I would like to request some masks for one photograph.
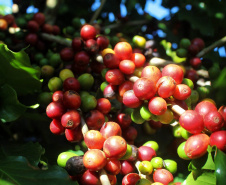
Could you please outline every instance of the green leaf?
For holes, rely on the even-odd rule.
[[[37,166],[40,160],[41,156],[45,153],[45,149],[38,143],[34,143],[30,142],[22,145],[16,144],[8,144],[10,143],[2,144],[0,146],[0,159],[6,158],[9,156],[22,156],[26,158],[28,158],[27,159],[31,165]]]
[[[25,106],[19,102],[17,98],[17,94],[15,90],[10,86],[6,84],[0,87],[0,103],[1,101],[0,108],[0,120],[3,122],[10,122],[15,120],[19,118],[26,110],[26,106]]]
[[[195,172],[191,172],[188,176],[186,180],[181,184],[184,185],[216,185],[216,177],[214,173],[215,172],[202,171],[204,172],[200,171],[193,171]]]
[[[19,96],[21,95],[25,95],[36,92],[39,92],[41,89],[40,74],[40,70],[36,69],[31,66],[29,57],[24,50],[23,50],[19,52],[14,52],[8,49],[6,45],[2,44],[0,44],[0,60],[1,58],[0,67],[0,85],[6,83],[13,87]]]
[[[203,156],[197,159],[192,160],[189,165],[188,168],[189,171],[200,170],[215,170],[215,165],[213,159],[212,152],[210,152],[212,151],[208,152]]]
[[[216,155],[214,160],[216,167],[215,173],[216,175],[217,181],[217,185],[224,185],[226,181],[226,154],[220,150],[219,149],[216,151]]]
[[[41,185],[45,184],[52,185],[60,185],[65,184],[70,185],[74,185],[78,184],[70,179],[68,174],[65,169],[55,165],[53,166],[49,166],[47,170],[42,170],[29,164],[25,157],[19,156],[17,157],[8,157],[5,159],[0,161],[0,173],[1,179],[6,180],[13,183],[13,184],[20,185]]]
[[[6,181],[2,179],[0,179],[0,184],[5,185],[15,185],[10,182]]]

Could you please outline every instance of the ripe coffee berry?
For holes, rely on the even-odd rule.
[[[81,99],[78,93],[72,90],[67,90],[69,91],[64,92],[63,99],[63,103],[66,108],[71,109],[78,109],[80,107],[81,103]]]
[[[95,39],[97,33],[95,27],[91,25],[87,25],[89,24],[85,25],[81,28],[80,33],[82,39],[86,41],[86,40],[91,39]]]

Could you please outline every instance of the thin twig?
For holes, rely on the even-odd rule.
[[[41,37],[46,40],[51,41],[53,41],[66,46],[70,47],[72,43],[72,41],[70,40],[65,39],[65,38],[49,34],[45,33],[41,33]]]
[[[106,1],[107,0],[102,0],[101,3],[101,5],[99,7],[95,12],[89,23],[91,24],[96,20],[100,13]]]
[[[219,40],[215,42],[209,46],[205,48],[196,55],[196,57],[200,57],[199,58],[203,56],[207,53],[213,50],[213,49],[222,45],[225,43],[226,43],[226,36],[225,36]]]

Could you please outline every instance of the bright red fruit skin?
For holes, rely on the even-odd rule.
[[[196,69],[200,66],[202,61],[201,60],[199,57],[193,57],[195,58],[191,58],[189,61],[190,65],[194,68]]]
[[[105,76],[107,82],[112,85],[118,85],[122,84],[125,80],[124,75],[119,69],[110,69],[112,70],[108,70]]]
[[[74,129],[65,129],[65,136],[68,141],[73,143],[76,142],[80,142],[83,138],[83,136],[80,125]]]
[[[76,78],[72,77],[68,77],[70,78],[65,79],[63,83],[63,87],[65,91],[72,90],[78,92],[80,91],[80,83],[79,82]]]
[[[161,115],[165,113],[167,109],[167,104],[165,100],[163,98],[159,97],[156,97],[152,98],[149,102],[148,107],[150,112],[155,115]]]
[[[133,82],[130,81],[126,81],[124,82],[119,86],[118,91],[120,96],[122,97],[126,91],[134,89],[133,88]]]
[[[69,111],[68,111],[62,115],[61,120],[61,122],[62,126],[68,129],[73,129],[77,127],[80,123],[81,119],[79,112],[75,110],[71,110]]]
[[[53,119],[50,124],[50,130],[53,134],[60,135],[64,133],[65,129],[61,124],[61,123],[60,119]]]
[[[224,125],[224,120],[221,114],[217,111],[215,111],[207,113],[204,117],[204,125],[209,131],[214,132],[220,130]]]
[[[191,94],[191,89],[189,88],[190,87],[184,84],[178,84],[178,86],[177,84],[173,94],[174,97],[179,100],[184,100],[188,98]]]
[[[120,174],[124,175],[123,176],[128,174],[131,173],[135,172],[135,166],[133,162],[131,161],[124,160],[120,161],[121,163],[121,169]]]
[[[146,60],[145,56],[143,54],[139,53],[133,53],[131,60],[133,61],[136,67],[136,68],[143,67]]]
[[[185,144],[184,150],[186,155],[191,159],[195,159],[200,157],[204,155],[207,151],[208,146],[210,143],[210,139],[208,135],[204,134],[195,134],[197,135],[193,135],[188,138]]]
[[[104,152],[102,150],[96,149],[91,149],[87,151],[86,151],[83,157],[83,163],[86,168],[92,171],[97,171],[101,169],[106,165],[107,161],[107,159]]]
[[[203,116],[203,117],[208,113],[213,111],[217,111],[217,107],[212,103],[208,101],[202,101],[200,102],[196,105],[194,110],[199,114]]]
[[[193,134],[197,134],[202,132],[204,128],[204,126],[203,117],[195,111],[193,110],[189,110],[185,111],[180,117],[179,120],[180,125],[189,132]]]
[[[92,39],[88,39],[85,43],[85,48],[87,52],[91,54],[95,54],[99,51],[99,47],[96,41],[97,40]]]
[[[98,130],[101,128],[105,121],[105,117],[104,117],[103,113],[99,112],[101,111],[96,110],[92,110],[86,115],[86,119],[85,120],[87,125],[89,129]]]
[[[120,61],[124,60],[128,60],[126,59],[130,60],[132,56],[133,53],[132,48],[130,44],[126,42],[120,42],[116,44],[114,48],[114,51],[117,58],[119,58]]]
[[[218,110],[218,111],[222,116],[224,120],[224,127],[226,127],[226,106],[222,105]]]
[[[96,30],[94,26],[90,25],[85,25],[81,28],[80,32],[81,38],[86,41],[86,40],[91,39],[95,39],[96,35]]]
[[[154,81],[149,78],[141,77],[143,78],[141,78],[137,80],[136,81],[133,86],[133,89],[135,96],[141,100],[148,100],[155,96],[157,90]]]
[[[174,178],[173,177],[173,176],[168,170],[164,169],[157,169],[153,174],[153,178],[154,182],[159,182],[163,184],[163,185],[167,185],[171,182],[172,182]]]
[[[62,102],[63,100],[63,91],[59,90],[60,91],[55,91],[52,96],[52,101],[54,102],[58,101]]]
[[[103,146],[105,139],[99,131],[95,130],[89,130],[84,136],[84,141],[89,149],[102,149],[103,147]]]
[[[154,157],[156,157],[156,153],[154,149],[148,146],[140,146],[138,149],[138,159],[141,161],[152,161],[150,160]]]
[[[131,173],[126,175],[125,175],[122,180],[122,185],[136,185],[137,181],[142,178],[138,175],[140,174],[135,173]]]
[[[121,164],[119,160],[114,158],[110,159],[108,159],[107,163],[104,168],[108,173],[115,175],[119,174],[119,173],[121,169]]]
[[[125,139],[120,136],[112,136],[108,138],[107,138],[104,143],[103,147],[103,151],[105,154],[107,158],[114,158],[118,159],[124,156],[126,152],[127,148],[127,144],[125,140]]]
[[[162,97],[163,98],[167,98],[173,95],[174,92],[176,87],[176,83],[174,79],[172,77],[168,76],[165,76],[161,77],[158,81],[156,85],[158,93],[158,95]]]
[[[64,92],[63,99],[63,103],[66,108],[71,109],[78,109],[80,107],[81,103],[81,99],[78,93],[72,90],[67,90],[69,91]]]
[[[61,102],[51,102],[47,107],[46,109],[46,113],[49,118],[55,119],[59,119],[64,113],[65,112],[65,108]]]
[[[135,65],[133,61],[129,60],[122,60],[119,65],[119,67],[120,71],[121,71],[125,74],[129,75],[133,74],[135,69]]]
[[[117,181],[117,179],[116,175],[108,174],[107,175],[111,185],[116,185]]]
[[[117,87],[118,86],[114,85],[108,84],[105,88],[103,92],[103,94],[105,98],[109,98],[109,99],[114,97],[116,95]]]
[[[101,183],[99,179],[99,176],[98,172],[94,171],[86,170],[79,179],[79,183],[82,185],[101,185]]]
[[[111,109],[111,105],[110,101],[106,98],[99,98],[97,101],[97,105],[96,109],[104,114],[105,114],[109,113]]]
[[[122,131],[121,128],[118,123],[114,122],[105,122],[102,127],[101,126],[100,132],[103,136],[106,139],[112,136],[120,136],[122,135]]]
[[[184,77],[184,73],[181,67],[175,64],[169,64],[165,66],[162,70],[162,76],[169,76],[173,78],[177,84],[181,84]]]
[[[213,146],[215,145],[217,148],[226,153],[226,130],[219,130],[221,131],[217,131],[211,134],[210,137],[210,145]]]
[[[131,108],[136,108],[140,106],[141,106],[141,105],[143,101],[138,98],[137,97],[134,92],[133,90],[128,90],[130,91],[126,91],[123,95],[123,104],[128,107]]]
[[[162,77],[162,74],[160,70],[155,66],[147,66],[145,67],[144,67],[143,71],[142,69],[141,77],[144,77],[149,78],[154,81],[155,85],[156,84],[158,80]]]

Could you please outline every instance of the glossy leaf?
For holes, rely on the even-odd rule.
[[[189,165],[188,168],[189,171],[200,170],[215,170],[215,166],[213,158],[213,153],[211,149],[210,150],[209,152],[208,152],[203,156],[199,158],[192,160]]]
[[[215,161],[216,168],[215,172],[217,180],[217,185],[224,185],[226,181],[226,154],[220,150],[217,150],[215,158],[214,162]]]
[[[198,171],[193,171],[195,172],[191,172],[188,176],[186,180],[181,184],[184,185],[216,185],[216,177],[214,173],[215,172],[210,172],[206,171],[204,172]]]
[[[0,103],[1,101],[0,108],[0,120],[3,122],[10,122],[15,120],[19,118],[26,110],[27,109],[26,106],[25,106],[19,102],[17,98],[17,94],[15,90],[9,85],[6,84],[0,87]]]
[[[22,185],[41,185],[45,184],[52,185],[60,185],[64,184],[71,185],[75,185],[78,183],[71,180],[70,179],[68,173],[62,168],[58,166],[49,166],[47,170],[42,170],[37,167],[33,166],[27,161],[25,157],[19,156],[15,157],[8,157],[5,159],[0,161],[0,173],[1,179],[6,180],[13,183],[13,184]]]
[[[0,44],[0,56],[1,60],[0,65],[0,85],[4,84],[8,84],[17,92],[18,96],[22,95],[26,95],[30,93],[39,92],[41,89],[40,74],[40,70],[36,69],[31,66],[29,57],[25,52],[24,50],[23,50],[19,52],[14,52],[8,49],[6,45],[2,44]]]
[[[45,153],[45,149],[38,143],[34,143],[30,142],[22,145],[16,144],[11,144],[7,143],[3,144],[3,142],[0,146],[0,159],[3,159],[8,157],[9,156],[22,156],[26,158],[31,165],[37,166],[40,160],[41,156]]]

